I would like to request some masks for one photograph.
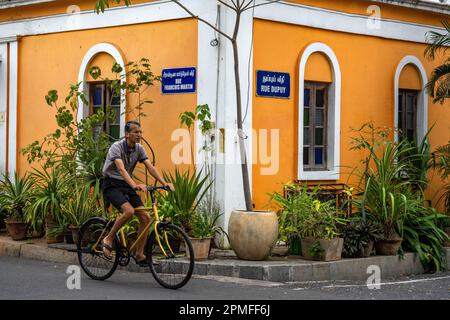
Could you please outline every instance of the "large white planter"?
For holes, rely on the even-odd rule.
[[[246,211],[236,210],[231,213],[228,229],[228,233],[232,248],[238,257],[239,258],[245,260],[265,260],[269,255],[276,243],[278,236],[278,219],[275,212],[267,211],[256,211],[250,212]]]

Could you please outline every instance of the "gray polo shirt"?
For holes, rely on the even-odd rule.
[[[114,162],[117,159],[122,159],[126,170],[131,177],[133,172],[133,171],[138,161],[142,162],[149,158],[148,157],[143,146],[141,144],[137,143],[134,148],[131,149],[129,148],[125,138],[112,144],[108,152],[103,168],[103,176],[121,180],[125,180],[120,174]]]

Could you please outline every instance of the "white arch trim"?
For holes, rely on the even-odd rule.
[[[415,66],[419,72],[421,79],[422,85],[422,89],[419,93],[417,101],[417,130],[418,142],[420,143],[425,136],[428,129],[428,95],[424,87],[428,81],[425,69],[423,65],[419,59],[414,56],[410,55],[403,58],[398,65],[396,70],[394,84],[394,126],[395,130],[394,136],[395,142],[398,142],[398,104],[399,86],[399,82],[400,76],[402,71],[406,65],[411,64]]]
[[[90,48],[84,57],[81,64],[79,73],[78,78],[78,82],[81,83],[79,90],[87,94],[87,88],[85,84],[87,68],[95,56],[100,53],[106,53],[112,56],[116,62],[122,67],[121,78],[124,79],[126,74],[125,70],[125,66],[123,58],[120,52],[114,45],[107,43],[99,43]],[[125,118],[126,96],[125,91],[123,88],[121,91],[120,116],[120,135],[121,137],[125,135],[124,128],[125,130]],[[79,98],[79,107],[80,107],[77,118],[78,122],[89,115],[89,106],[84,104]]]
[[[299,109],[298,136],[298,180],[339,180],[340,151],[340,113],[341,91],[341,73],[339,63],[336,56],[331,48],[325,44],[317,42],[310,45],[303,51],[299,67],[299,98],[298,105]],[[327,170],[319,171],[304,171],[303,164],[303,115],[304,93],[305,67],[309,58],[315,52],[323,53],[327,58],[332,67],[333,81],[329,88],[327,140],[328,145],[327,150]]]

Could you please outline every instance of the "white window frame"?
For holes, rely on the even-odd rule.
[[[341,93],[341,73],[338,60],[332,49],[325,44],[318,42],[309,45],[303,52],[300,60],[299,69],[299,96],[298,105],[299,109],[298,136],[298,171],[297,176],[298,180],[338,180],[340,176],[339,168],[340,162],[340,115]],[[329,85],[328,94],[328,104],[327,108],[328,112],[327,137],[327,170],[319,171],[305,171],[303,165],[303,121],[305,70],[309,57],[316,52],[324,54],[327,58],[332,68],[332,78],[333,82]]]
[[[124,60],[119,50],[114,45],[107,43],[99,43],[90,48],[83,58],[79,72],[78,80],[81,84],[79,90],[85,93],[87,98],[89,94],[89,88],[86,82],[86,75],[89,66],[92,60],[100,53],[106,53],[112,56],[115,61],[122,67],[121,78],[124,79],[126,74]],[[121,93],[120,114],[120,135],[122,138],[125,134],[125,129],[126,117],[125,113],[126,107],[126,93],[125,89],[121,89]],[[77,117],[77,121],[80,122],[84,118],[86,118],[89,114],[89,103],[84,105],[83,100],[79,99],[79,108]]]
[[[393,127],[395,128],[394,135],[394,141],[398,142],[399,138],[398,133],[398,106],[399,84],[401,73],[406,66],[411,64],[418,70],[421,79],[422,89],[418,92],[417,101],[417,128],[416,132],[417,132],[418,143],[420,144],[425,136],[428,129],[428,95],[424,87],[428,81],[426,72],[424,67],[420,60],[414,56],[410,55],[404,57],[399,63],[396,69],[394,83],[394,123]]]

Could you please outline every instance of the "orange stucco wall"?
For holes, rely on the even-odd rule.
[[[18,150],[37,139],[41,139],[55,127],[54,112],[46,104],[44,97],[50,89],[58,90],[61,104],[68,92],[70,84],[78,82],[78,75],[83,57],[91,47],[98,43],[105,42],[113,44],[122,52],[125,63],[138,60],[143,57],[150,59],[152,70],[158,76],[163,68],[197,66],[197,21],[193,19],[180,20],[83,31],[24,37],[19,41],[19,89],[18,112]],[[142,118],[144,137],[150,142],[156,153],[156,166],[162,170],[171,170],[174,166],[170,158],[170,151],[176,142],[171,142],[171,134],[174,129],[179,127],[179,114],[184,111],[194,111],[197,100],[197,94],[161,95],[161,85],[157,82],[155,86],[146,91],[142,98],[153,100],[153,104],[144,106],[147,117]],[[107,75],[111,67],[112,57],[106,54],[101,54],[92,61],[91,65],[99,65]],[[24,156],[18,156],[17,169],[22,172],[30,168]],[[137,106],[137,95],[128,95],[127,108]]]
[[[351,168],[358,164],[362,154],[350,150],[350,127],[357,128],[371,120],[378,126],[394,127],[394,79],[397,66],[404,56],[415,55],[424,65],[428,74],[442,60],[430,61],[424,59],[424,44],[420,44],[324,30],[260,20],[254,20],[254,76],[257,70],[267,70],[291,73],[291,97],[287,99],[276,99],[253,96],[253,128],[258,129],[280,129],[280,164],[278,173],[274,175],[261,175],[260,169],[264,166],[258,163],[253,165],[253,196],[256,208],[265,208],[268,202],[267,193],[275,191],[281,192],[283,183],[297,179],[298,123],[298,69],[301,52],[312,42],[322,42],[332,48],[340,64],[342,78],[340,156],[341,172],[340,182],[346,182]],[[432,148],[447,143],[450,136],[450,107],[433,104],[429,98],[428,119],[428,126],[435,125],[430,137]],[[436,176],[428,191],[428,196],[434,203],[438,198],[437,194],[442,184]],[[404,71],[406,76],[414,77],[414,69],[408,66]],[[407,80],[414,85],[414,78]]]

